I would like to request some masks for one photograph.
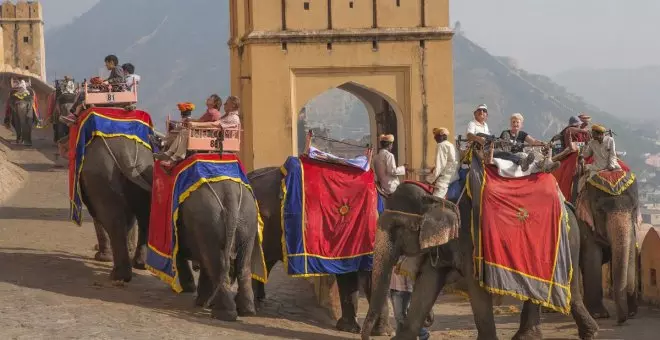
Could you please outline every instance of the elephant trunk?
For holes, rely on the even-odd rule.
[[[631,211],[616,211],[607,214],[606,226],[612,251],[612,259],[611,264],[613,280],[614,298],[617,308],[617,320],[619,324],[624,323],[628,318],[628,293],[634,293],[635,289],[634,278],[634,271],[630,271],[629,267],[635,265],[634,258],[630,255],[635,251],[632,228],[634,228],[633,219],[637,216],[632,216]],[[629,272],[633,272],[632,284],[629,283]]]
[[[397,259],[400,254],[395,245],[389,232],[383,230],[379,227],[376,232],[374,251],[374,262],[372,274],[372,280],[373,282],[369,309],[364,322],[362,330],[362,340],[368,340],[378,318],[381,314],[381,312],[387,302],[387,300],[392,273],[392,269]]]

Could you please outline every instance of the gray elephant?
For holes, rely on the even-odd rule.
[[[74,103],[75,99],[75,95],[67,93],[59,93],[59,90],[55,97],[55,101],[51,117],[53,128],[53,133],[54,143],[69,135],[69,129],[64,123],[60,122],[59,117],[63,115],[67,115]]]
[[[194,291],[195,284],[187,259],[199,264],[200,272],[197,292],[196,305],[201,306],[210,305],[212,309],[212,317],[226,321],[235,321],[238,316],[250,316],[256,314],[251,279],[251,261],[254,248],[259,246],[257,237],[258,229],[258,214],[257,207],[253,194],[245,185],[229,180],[203,185],[191,193],[181,205],[178,232],[180,251],[177,257],[177,268],[184,291]],[[238,290],[235,299],[230,287],[233,281],[238,281]]]
[[[28,88],[24,91],[13,89],[9,95],[8,102],[9,115],[5,118],[10,120],[11,124],[15,131],[17,144],[22,144],[28,146],[32,146],[32,129],[36,119],[33,106],[35,93],[31,88]]]
[[[279,167],[269,167],[256,170],[247,174],[258,201],[261,215],[264,222],[263,241],[262,245],[268,273],[276,263],[283,260],[282,244],[281,211],[281,185],[283,177]],[[367,295],[367,299],[371,301],[371,272],[354,272],[342,275],[336,275],[337,283],[339,290],[342,315],[336,325],[337,330],[355,333],[359,333],[361,328],[357,321],[357,307],[359,287],[362,283]],[[389,323],[389,309],[388,304],[381,305],[377,313],[378,317],[373,328],[373,335],[390,335],[393,331]],[[266,297],[264,285],[253,279],[253,284],[257,301],[261,301]]]
[[[396,335],[393,339],[415,339],[427,315],[433,306],[450,273],[456,271],[464,277],[466,281],[478,334],[478,339],[497,339],[491,295],[483,289],[475,278],[473,262],[473,245],[471,235],[471,215],[472,203],[467,196],[463,196],[460,202],[460,216],[454,209],[450,209],[451,203],[431,196],[417,185],[403,183],[387,201],[387,212],[380,217],[378,230],[376,238],[374,268],[374,291],[371,304],[363,326],[362,339],[367,339],[380,310],[380,305],[385,303],[391,272],[396,260],[400,255],[413,256],[424,255],[415,283],[407,320],[401,333]],[[571,312],[578,326],[578,331],[581,339],[592,339],[598,329],[598,325],[589,314],[582,301],[579,286],[579,271],[575,271],[570,286],[570,291],[572,295]],[[520,327],[513,339],[541,339],[540,306],[528,301],[523,306]],[[442,245],[427,248],[423,245],[425,237],[430,239],[446,233],[447,228],[461,220],[459,237]],[[573,264],[579,263],[580,237],[578,228],[571,228],[568,236]],[[577,221],[572,210],[569,209],[569,225],[576,225]]]
[[[602,274],[601,264],[611,262],[614,296],[617,312],[617,323],[622,323],[637,313],[637,255],[635,230],[637,223],[639,201],[637,184],[630,173],[617,184],[622,185],[629,181],[626,187],[618,187],[619,192],[614,192],[608,183],[594,181],[595,185],[591,181],[586,183],[584,191],[578,200],[578,216],[582,238],[581,266],[583,270],[584,279],[585,304],[594,318],[608,318],[609,314],[603,303]]]
[[[132,140],[121,137],[108,138],[96,137],[86,146],[83,164],[80,175],[80,184],[82,200],[94,220],[99,249],[95,257],[98,260],[108,261],[111,259],[114,263],[110,278],[114,281],[130,282],[132,276],[132,266],[138,269],[145,269],[146,244],[150,213],[151,187],[153,163],[152,152],[145,146]],[[137,222],[138,230],[137,245],[132,261],[129,254],[129,231]]]

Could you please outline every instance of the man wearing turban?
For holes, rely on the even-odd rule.
[[[397,168],[395,158],[391,151],[393,146],[394,136],[390,134],[386,135],[380,135],[379,138],[380,148],[373,160],[373,164],[376,176],[377,182],[384,194],[388,195],[393,193],[400,183],[398,176],[405,175],[405,166],[398,166]]]
[[[435,166],[430,172],[426,180],[435,187],[433,195],[440,198],[445,198],[449,185],[456,176],[458,163],[457,159],[455,146],[448,140],[449,131],[445,128],[433,128],[433,136],[436,142],[436,147]]]
[[[584,158],[593,157],[593,162],[584,166],[588,178],[602,170],[610,170],[621,169],[617,159],[614,139],[610,136],[605,136],[606,128],[601,125],[594,124],[591,129],[592,139],[583,150],[581,156]]]

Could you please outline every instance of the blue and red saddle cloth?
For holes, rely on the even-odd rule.
[[[105,108],[97,107],[88,109],[81,113],[76,122],[70,129],[69,142],[69,187],[70,209],[70,219],[78,225],[82,225],[82,211],[83,207],[80,183],[80,175],[83,167],[86,148],[96,136],[106,138],[121,137],[133,140],[153,151],[149,136],[154,134],[153,124],[150,116],[147,112],[140,110],[128,111],[117,108]]]
[[[349,273],[359,271],[371,271],[373,263],[373,252],[378,216],[384,209],[383,199],[377,194],[373,171],[355,167],[325,162],[302,156],[300,157],[289,157],[281,169],[283,175],[282,186],[282,227],[284,234],[283,253],[288,274],[294,277],[306,277]]]
[[[179,210],[191,193],[206,183],[212,183],[229,180],[243,185],[252,192],[245,170],[237,156],[230,154],[195,154],[178,163],[172,170],[170,174],[166,173],[156,160],[154,167],[151,208],[147,255],[147,269],[171,286],[174,291],[178,292],[182,291],[175,259],[179,251],[178,235],[179,217]],[[251,269],[253,278],[264,283],[267,281],[267,275],[264,255],[262,250],[263,230],[263,222],[258,215],[258,243],[253,249]]]

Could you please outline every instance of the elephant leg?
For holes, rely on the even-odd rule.
[[[32,126],[34,118],[26,117],[25,117],[22,122],[22,137],[23,141],[26,146],[32,146]]]
[[[394,331],[389,321],[389,305],[386,303],[384,303],[380,310],[380,313],[376,319],[375,326],[372,330],[371,335],[376,336],[390,336]],[[367,299],[370,305],[372,300],[373,281],[373,277],[372,272],[358,272],[359,281],[364,288]]]
[[[176,264],[179,277],[179,281],[184,293],[192,293],[196,291],[197,287],[196,288],[194,277],[190,266],[187,259],[185,258],[179,253],[176,259]],[[206,299],[208,300],[208,296]]]
[[[238,249],[235,261],[235,275],[238,284],[238,288],[235,300],[237,311],[239,316],[252,316],[256,314],[254,295],[252,288],[251,259],[256,236],[256,232],[253,233],[252,237],[247,237],[247,230],[237,230],[237,241],[240,240],[243,242],[237,242],[237,249]]]
[[[525,340],[542,339],[541,322],[541,310],[540,305],[535,304],[530,301],[525,301],[520,316],[520,322],[519,329],[512,339],[513,340]]]
[[[571,303],[571,314],[577,326],[580,339],[585,340],[590,340],[594,338],[599,329],[598,325],[585,306],[582,297],[580,286],[583,278],[579,271],[574,271],[574,276],[571,282],[571,294],[572,298]]]
[[[359,289],[358,284],[358,273],[354,272],[345,274],[337,275],[336,276],[337,283],[340,297],[340,302],[342,311],[342,315],[335,327],[340,331],[360,334],[361,328],[357,321],[357,309]]]
[[[225,253],[220,251],[215,251],[219,255],[212,260],[202,259],[202,268],[207,268],[209,276],[213,280],[214,290],[210,303],[212,305],[211,316],[216,319],[224,321],[236,321],[238,317],[236,306],[231,288],[229,273],[229,267],[224,265],[226,263],[231,263],[231,259],[227,259]],[[203,254],[205,249],[201,249]]]
[[[130,282],[132,278],[132,270],[130,258],[128,253],[127,226],[126,228],[127,222],[131,219],[122,218],[115,216],[110,222],[106,222],[107,219],[103,219],[102,224],[106,229],[110,238],[111,248],[112,246],[113,268],[110,277],[112,281],[117,281]]]
[[[101,262],[113,262],[112,254],[112,250],[110,246],[110,239],[108,234],[101,224],[99,223],[97,219],[94,219],[94,226],[97,239],[98,242],[97,247],[98,245],[97,251],[94,257],[95,260]]]
[[[428,316],[432,313],[432,309],[440,292],[445,285],[447,276],[451,272],[452,268],[434,268],[427,257],[420,267],[418,276],[416,277],[411,300],[406,319],[402,328],[393,339],[402,340],[421,338],[421,331]]]
[[[197,296],[195,300],[195,306],[203,307],[206,303],[211,297],[213,293],[213,284],[206,270],[202,267],[200,267],[200,272],[198,281],[197,292]]]
[[[492,297],[488,292],[481,288],[478,281],[472,278],[471,272],[469,276],[466,275],[468,292],[473,313],[475,324],[478,332],[478,336],[477,340],[497,340],[496,328],[493,311]]]
[[[582,281],[584,293],[584,302],[588,311],[594,319],[609,318],[610,315],[603,302],[602,273],[603,252],[601,248],[595,241],[593,234],[590,230],[581,230],[581,233],[588,235],[585,237],[581,237],[580,250],[580,257],[579,261],[582,272]],[[589,228],[580,223],[579,229]]]
[[[137,269],[146,270],[147,243],[148,239],[148,232],[150,216],[150,210],[151,194],[148,192],[138,187],[134,187],[135,193],[130,196],[134,198],[131,203],[137,221],[136,229],[137,233],[137,241],[135,251],[133,258],[133,267]]]

